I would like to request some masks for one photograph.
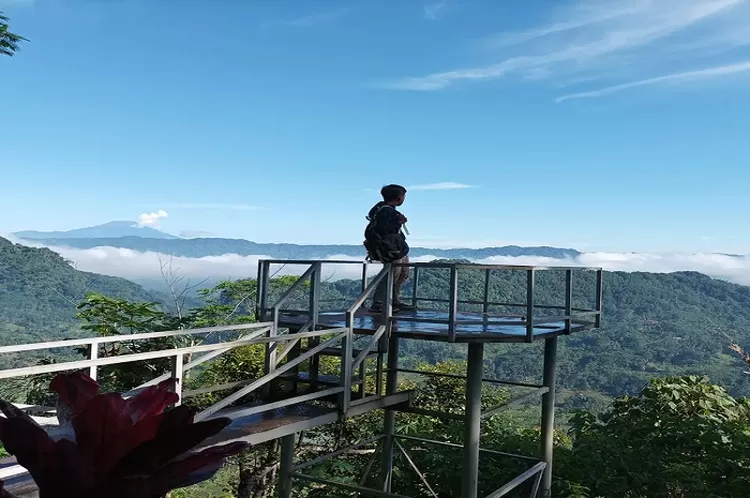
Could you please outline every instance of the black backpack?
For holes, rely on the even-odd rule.
[[[383,205],[374,213],[372,217],[365,217],[369,222],[364,232],[365,238],[364,245],[367,251],[369,261],[378,261],[384,263],[392,262],[400,259],[405,256],[405,250],[404,237],[400,232],[388,234],[384,236],[379,233],[377,229],[378,221],[378,212],[383,209],[392,207],[388,205]]]

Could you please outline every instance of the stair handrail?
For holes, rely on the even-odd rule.
[[[389,263],[384,265],[382,270],[377,274],[371,282],[360,295],[346,311],[347,314],[353,314],[361,308],[364,303],[371,295],[384,278],[386,278],[391,270],[391,265]]]
[[[273,321],[278,327],[278,317],[281,306],[286,303],[291,296],[302,284],[308,278],[313,274],[316,268],[315,264],[309,266],[307,270],[284,292],[271,308],[273,313]]]
[[[359,358],[353,358],[354,321],[355,314],[383,281],[391,274],[391,263],[383,264],[383,268],[375,277],[355,301],[350,306],[345,313],[345,327],[347,331],[345,338],[345,343],[342,348],[341,376],[344,389],[342,404],[342,412],[346,415],[351,403],[352,373]],[[376,341],[372,341],[360,355],[361,357],[365,351],[369,352]],[[386,316],[386,322],[391,317]],[[386,331],[382,330],[379,335]]]

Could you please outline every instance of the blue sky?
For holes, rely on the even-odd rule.
[[[511,1],[471,0],[420,1],[58,0],[0,0],[13,29],[31,39],[15,57],[0,59],[2,103],[0,232],[28,229],[62,230],[163,212],[169,215],[141,218],[172,233],[196,232],[274,242],[361,243],[365,215],[383,183],[398,182],[411,188],[405,207],[414,244],[432,246],[545,244],[591,250],[749,252],[747,186],[750,182],[750,148],[746,146],[750,122],[750,0]]]

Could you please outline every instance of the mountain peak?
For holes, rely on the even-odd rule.
[[[124,221],[113,221],[91,227],[76,229],[65,231],[34,231],[34,230],[15,232],[15,236],[22,239],[33,240],[67,239],[110,238],[114,238],[134,236],[143,238],[158,239],[178,239],[178,237],[151,227],[141,225],[133,221]]]

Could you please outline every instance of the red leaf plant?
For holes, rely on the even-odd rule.
[[[46,431],[27,414],[11,404],[0,400],[0,410],[6,417],[0,417],[0,440],[8,452],[16,457],[17,463],[27,469],[38,487],[40,498],[162,498],[172,489],[188,486],[208,479],[221,467],[225,458],[246,449],[246,443],[232,443],[191,452],[199,443],[221,431],[231,421],[226,418],[216,418],[194,423],[194,410],[184,405],[166,409],[178,400],[178,395],[172,391],[177,379],[171,379],[145,389],[126,400],[118,393],[100,393],[98,383],[82,373],[56,375],[49,387],[58,394],[57,414],[60,426],[57,432]],[[0,480],[0,498],[13,498],[3,488]]]

